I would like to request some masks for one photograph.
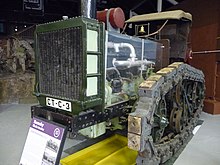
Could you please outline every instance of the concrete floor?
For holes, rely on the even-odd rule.
[[[26,138],[31,119],[30,116],[30,105],[21,105],[14,104],[10,105],[0,105],[0,165],[18,165],[20,158]],[[204,113],[202,113],[201,118],[205,121],[192,139],[188,144],[174,164],[175,165],[220,165],[220,115],[215,116]],[[76,144],[80,142],[80,140],[72,140],[67,138],[65,143],[64,150],[65,150],[71,147],[71,144]],[[66,156],[63,152],[62,158]]]

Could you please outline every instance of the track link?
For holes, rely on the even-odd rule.
[[[164,163],[174,155],[190,136],[197,122],[203,108],[204,90],[204,74],[199,70],[187,64],[176,62],[160,70],[154,75],[150,76],[147,80],[140,84],[139,89],[139,99],[135,106],[135,111],[128,116],[128,147],[134,150],[138,151],[137,165],[156,165]],[[186,120],[182,113],[187,115]],[[189,85],[183,85],[185,84],[191,84]],[[174,93],[176,97],[173,97]],[[173,108],[173,111],[169,110]]]

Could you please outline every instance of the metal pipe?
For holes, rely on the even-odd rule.
[[[128,68],[133,67],[135,66],[140,67],[144,65],[154,65],[155,63],[151,61],[145,60],[147,59],[143,60],[139,60],[133,61],[129,60],[125,61],[117,61],[115,57],[112,62],[114,67],[124,67]]]
[[[192,52],[192,54],[203,54],[216,53],[220,53],[220,50],[213,50],[209,51],[204,51]]]
[[[87,17],[88,18],[92,18],[96,19],[96,0],[81,0],[80,4],[81,6],[80,5],[81,11],[81,16]]]
[[[114,48],[115,50],[115,52],[119,52],[119,48],[123,48],[126,47],[130,49],[130,56],[132,61],[134,61],[136,57],[135,49],[134,46],[128,43],[118,43],[108,42],[108,48]]]
[[[144,59],[144,53],[145,45],[144,41],[146,40],[142,39],[141,38],[142,44],[142,48],[141,61],[145,60]],[[143,72],[144,66],[144,65],[142,65],[141,68],[141,77]]]

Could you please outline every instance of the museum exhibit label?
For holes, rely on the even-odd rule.
[[[43,119],[34,117],[31,122],[31,123],[27,137],[22,154],[19,165],[58,165],[61,155],[66,137],[66,127],[56,123]]]

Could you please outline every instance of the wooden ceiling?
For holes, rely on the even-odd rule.
[[[80,0],[44,0],[44,13],[34,13],[24,12],[23,9],[23,0],[1,0],[0,3],[1,8],[0,13],[0,20],[14,21],[14,22],[18,21],[19,22],[28,22],[32,23],[45,22],[59,19],[64,15],[68,15],[69,17],[73,17],[79,15],[79,4]],[[128,18],[129,12],[131,10],[138,14],[157,12],[157,0],[103,0],[97,0],[97,9],[100,10],[113,7],[121,7],[125,12]],[[184,0],[162,0],[162,11],[164,11],[173,6],[173,4],[168,1],[173,1],[179,3],[180,3]]]
[[[132,10],[138,14],[143,14],[157,12],[157,0],[126,0],[112,0],[108,3],[113,6],[119,6],[123,8],[123,9],[127,11],[128,10]],[[172,3],[180,3],[184,0],[162,0],[162,11],[164,11],[173,6],[175,5]]]
[[[9,35],[13,33],[18,30],[20,31],[26,27],[36,24],[54,21],[57,20],[61,20],[63,15],[67,15],[69,18],[81,15],[80,14],[80,0],[37,0],[39,1],[43,1],[44,7],[44,11],[42,12],[30,10],[28,11],[23,10],[23,0],[1,0],[0,3],[1,8],[0,13],[0,37]],[[157,1],[161,0],[97,0],[97,10],[101,10],[109,8],[117,7],[121,7],[125,13],[127,19],[129,18],[131,11],[135,14],[143,14],[157,12]],[[166,10],[178,3],[181,3],[185,0],[162,0],[162,11]]]

